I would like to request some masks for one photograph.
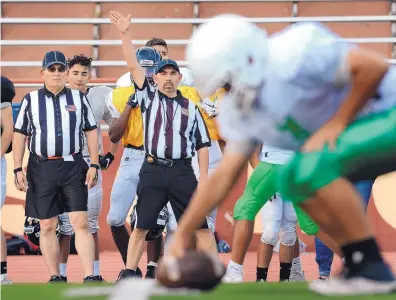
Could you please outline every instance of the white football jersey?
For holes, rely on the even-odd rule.
[[[100,127],[100,123],[103,119],[109,126],[111,123],[112,117],[108,108],[106,99],[111,95],[112,89],[106,86],[96,86],[89,89],[87,95],[86,95],[94,115],[98,129],[98,134],[99,154],[103,154],[103,141],[101,132]],[[84,147],[82,152],[85,157],[89,155],[85,134],[84,135]]]
[[[255,108],[245,115],[227,99],[228,94],[220,104],[219,123],[222,135],[228,141],[234,141],[240,143],[255,141],[288,150],[297,151],[303,144],[305,140],[331,118],[346,98],[351,89],[351,85],[346,57],[354,45],[346,42],[322,25],[318,23],[300,23],[288,27],[282,31],[270,37],[269,41],[270,57],[268,67],[268,79],[262,87],[259,93]],[[388,109],[396,105],[396,68],[391,66],[378,87],[377,97],[369,101],[357,117]]]

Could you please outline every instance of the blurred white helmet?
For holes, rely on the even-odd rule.
[[[251,93],[265,82],[266,78],[268,58],[268,41],[266,32],[242,16],[231,14],[224,14],[212,18],[207,22],[199,26],[192,36],[186,50],[186,58],[199,93],[203,98],[212,95],[217,89],[222,87],[226,84],[230,84],[231,88],[230,93],[241,94]],[[242,95],[243,98],[249,95]]]

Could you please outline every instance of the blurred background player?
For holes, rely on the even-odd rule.
[[[14,125],[13,118],[12,101],[15,96],[15,89],[14,85],[7,77],[1,76],[1,107],[1,164],[1,208],[3,207],[6,196],[6,184],[7,166],[6,159],[4,155],[11,152],[11,144],[13,136],[13,127]],[[12,284],[11,280],[7,277],[7,249],[5,235],[0,223],[1,235],[1,271],[0,284]]]
[[[109,130],[110,141],[119,143],[120,138],[124,148],[119,169],[111,191],[110,208],[107,218],[107,222],[110,226],[115,243],[125,264],[126,262],[128,248],[129,234],[125,226],[126,218],[136,196],[136,191],[139,180],[139,172],[143,163],[145,155],[143,144],[143,122],[141,113],[139,107],[133,109],[127,104],[128,100],[135,92],[134,85],[115,88],[111,93],[107,103],[113,118],[115,119]],[[152,76],[157,65],[161,58],[159,54],[155,49],[148,47],[141,47],[136,52],[136,56],[138,61],[145,71],[147,76],[152,80]],[[148,243],[147,251],[148,263],[146,278],[155,278],[155,271],[162,247],[162,235]],[[140,269],[137,269],[137,275],[141,274]]]
[[[99,86],[88,88],[88,83],[91,77],[91,67],[92,59],[82,55],[76,55],[71,59],[68,60],[69,73],[68,76],[68,81],[70,88],[79,90],[86,95],[94,115],[98,129],[99,162],[102,170],[108,168],[113,160],[117,149],[117,145],[111,144],[109,152],[104,155],[103,146],[102,135],[100,127],[100,123],[103,119],[110,126],[112,118],[106,103],[107,98],[112,89],[106,86]],[[98,169],[98,178],[97,185],[88,191],[88,224],[90,232],[92,233],[95,245],[94,276],[100,276],[100,265],[99,258],[100,252],[98,232],[99,228],[99,218],[102,206],[103,193],[102,186],[102,172]],[[60,240],[60,275],[66,277],[67,262],[70,250],[70,242],[73,231],[68,214],[65,213],[60,216],[62,222]],[[84,142],[83,157],[89,166],[90,160],[86,142]]]

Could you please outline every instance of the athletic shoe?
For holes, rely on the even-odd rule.
[[[63,275],[60,276],[62,280],[66,283],[67,283],[67,277],[65,276],[61,276]]]
[[[327,280],[318,280],[314,281],[309,284],[309,289],[319,294],[331,296],[352,295],[388,294],[391,293],[396,292],[396,281],[390,270],[389,266],[379,262],[370,262],[365,265],[362,270],[354,274],[347,272],[340,276],[331,277]]]
[[[93,277],[96,277],[98,281],[106,282],[102,277],[101,275],[97,275]]]
[[[91,275],[89,276],[88,276],[84,278],[83,277],[83,282],[84,284],[97,283],[102,283],[103,281],[102,277],[100,275],[94,276],[95,275]]]
[[[52,275],[49,281],[47,282],[50,283],[67,283],[67,278],[65,282],[64,275],[63,277],[56,275]]]
[[[155,279],[156,275],[156,267],[154,266],[148,266],[147,269],[145,277],[145,279]]]
[[[143,278],[143,275],[141,270],[138,266],[137,268],[136,271],[136,277],[141,278]]]
[[[231,272],[228,268],[226,272],[226,273],[222,279],[222,282],[227,283],[242,283],[243,281],[243,273],[239,273],[232,271]]]
[[[12,282],[6,275],[5,277],[1,279],[0,283],[1,285],[5,284],[4,285],[8,284],[12,284]]]
[[[118,276],[118,279],[115,281],[117,282],[119,281],[127,278],[138,277],[137,273],[136,271],[123,269],[124,270],[121,270]]]
[[[267,282],[263,279],[258,279],[257,278],[256,283],[265,283]]]
[[[298,269],[293,270],[292,268],[291,273],[289,279],[290,282],[304,282],[306,280],[305,277],[305,273],[302,271]]]

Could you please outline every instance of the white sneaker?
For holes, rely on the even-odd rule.
[[[390,282],[384,282],[373,280],[367,279],[362,277],[358,277],[347,279],[340,277],[332,277],[327,280],[316,280],[312,282],[308,285],[309,289],[319,294],[324,295],[330,296],[351,295],[359,295],[382,294],[388,294],[396,291],[396,281]]]
[[[6,284],[12,284],[12,281],[7,277],[3,278],[2,278],[0,283],[1,285]]]
[[[291,272],[289,279],[290,282],[301,282],[306,281],[305,276],[305,272],[299,269],[292,269]]]
[[[222,279],[222,282],[227,283],[242,283],[243,281],[243,274],[231,271],[228,268],[226,272],[226,273]]]

